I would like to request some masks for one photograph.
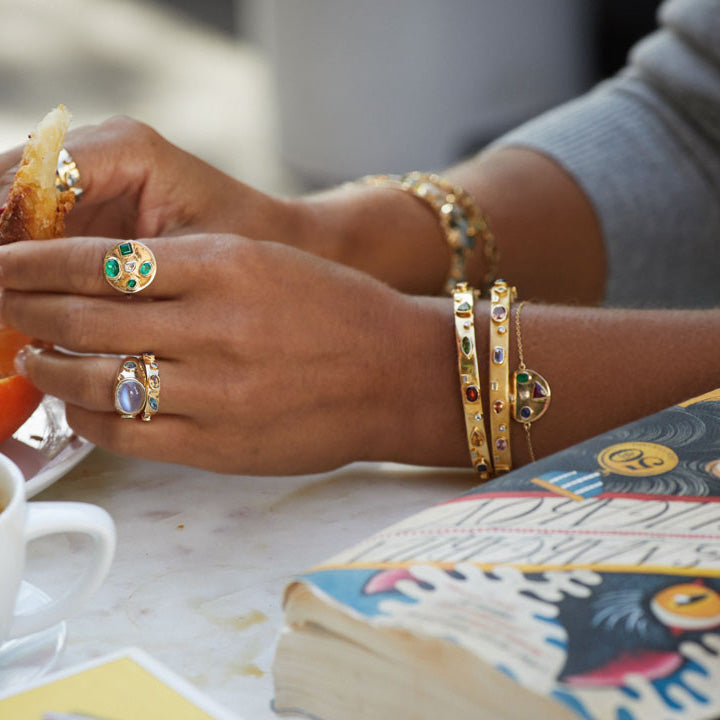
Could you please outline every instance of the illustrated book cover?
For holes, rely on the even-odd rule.
[[[157,660],[138,648],[128,648],[44,678],[27,687],[11,689],[0,694],[0,719],[5,720],[243,720],[239,716],[231,714]]]
[[[275,711],[331,720],[403,718],[541,719],[682,720],[720,718],[720,389],[602,435],[517,470],[389,527],[298,577],[284,592],[285,624],[274,660]]]

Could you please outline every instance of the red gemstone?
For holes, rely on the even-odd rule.
[[[479,389],[475,386],[468,386],[465,391],[466,397],[470,402],[476,402],[479,398]]]
[[[495,412],[495,413],[499,413],[503,410],[505,406],[503,401],[498,400],[493,404],[493,408]]]
[[[539,382],[535,382],[533,392],[533,398],[537,399],[540,398],[544,398],[548,395],[545,389]]]

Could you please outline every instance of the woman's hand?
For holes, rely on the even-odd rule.
[[[415,425],[420,420],[440,439],[443,408],[419,409],[437,392],[446,397],[451,418],[460,424],[447,423],[459,441],[448,443],[443,452],[458,450],[460,462],[465,462],[448,300],[441,300],[440,316],[423,323],[417,302],[358,272],[276,243],[257,242],[230,235],[205,235],[145,240],[156,256],[158,271],[153,283],[139,294],[126,296],[111,288],[102,276],[102,258],[114,241],[98,238],[75,238],[44,242],[24,242],[0,247],[0,279],[4,289],[0,309],[2,321],[45,343],[89,356],[78,357],[58,350],[27,350],[21,358],[22,370],[38,388],[67,402],[67,420],[78,434],[111,451],[227,472],[275,474],[316,472],[361,459],[407,459],[406,449],[421,440]],[[157,356],[161,378],[160,412],[149,423],[120,417],[114,410],[113,389],[121,357],[150,351]],[[436,381],[423,376],[435,372],[438,349],[447,362]],[[438,342],[436,326],[448,342]]]
[[[97,126],[85,126],[69,132],[65,144],[79,168],[84,196],[67,218],[67,234],[121,238],[169,236],[199,232],[236,233],[259,239],[275,240],[289,237],[301,227],[300,207],[295,203],[268,196],[238,181],[170,143],[149,126],[125,117],[115,117]],[[0,155],[0,197],[6,197],[22,152],[20,147]]]

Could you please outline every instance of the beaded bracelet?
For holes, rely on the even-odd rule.
[[[511,306],[516,296],[516,287],[510,287],[504,280],[496,280],[491,289],[490,294],[489,346],[490,350],[489,369],[490,425],[495,472],[506,472],[512,469],[511,443],[509,430],[510,420],[509,359],[509,329]]]
[[[513,376],[512,389],[512,416],[514,420],[521,423],[525,429],[530,457],[533,462],[536,460],[531,437],[531,424],[541,418],[548,409],[551,398],[551,391],[549,383],[541,374],[526,367],[524,360],[520,321],[521,311],[528,301],[523,301],[518,305],[515,317],[516,334],[518,347],[519,365]]]
[[[361,178],[358,182],[376,187],[389,187],[409,192],[426,203],[437,215],[442,231],[451,252],[450,265],[444,288],[446,293],[452,295],[457,283],[467,281],[467,257],[474,248],[478,237],[482,242],[482,249],[486,270],[483,282],[483,289],[488,288],[495,278],[499,261],[499,253],[496,241],[485,216],[476,205],[471,196],[461,187],[451,183],[438,175],[418,172],[413,172],[403,175],[372,175]]]
[[[454,305],[454,319],[461,392],[468,444],[472,464],[482,479],[489,479],[493,473],[493,466],[488,447],[482,403],[474,328],[474,303],[475,293],[465,282],[457,284],[453,293]]]

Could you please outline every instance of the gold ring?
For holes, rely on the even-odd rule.
[[[59,192],[64,192],[70,190],[75,194],[76,202],[81,199],[83,191],[80,185],[80,174],[77,165],[68,151],[64,147],[59,151],[56,172],[55,186]]]
[[[156,273],[156,262],[153,254],[147,246],[136,240],[127,240],[115,244],[105,255],[103,261],[103,274],[108,283],[114,288],[121,292],[129,294],[140,292],[152,282]]]
[[[160,383],[159,368],[154,353],[147,352],[142,354],[142,361],[144,366],[146,399],[142,412],[142,420],[147,422],[151,421],[153,415],[157,413],[159,408]]]
[[[147,399],[146,383],[144,365],[142,359],[136,356],[127,356],[122,361],[117,373],[114,390],[114,401],[115,409],[122,418],[134,418],[144,409]]]

